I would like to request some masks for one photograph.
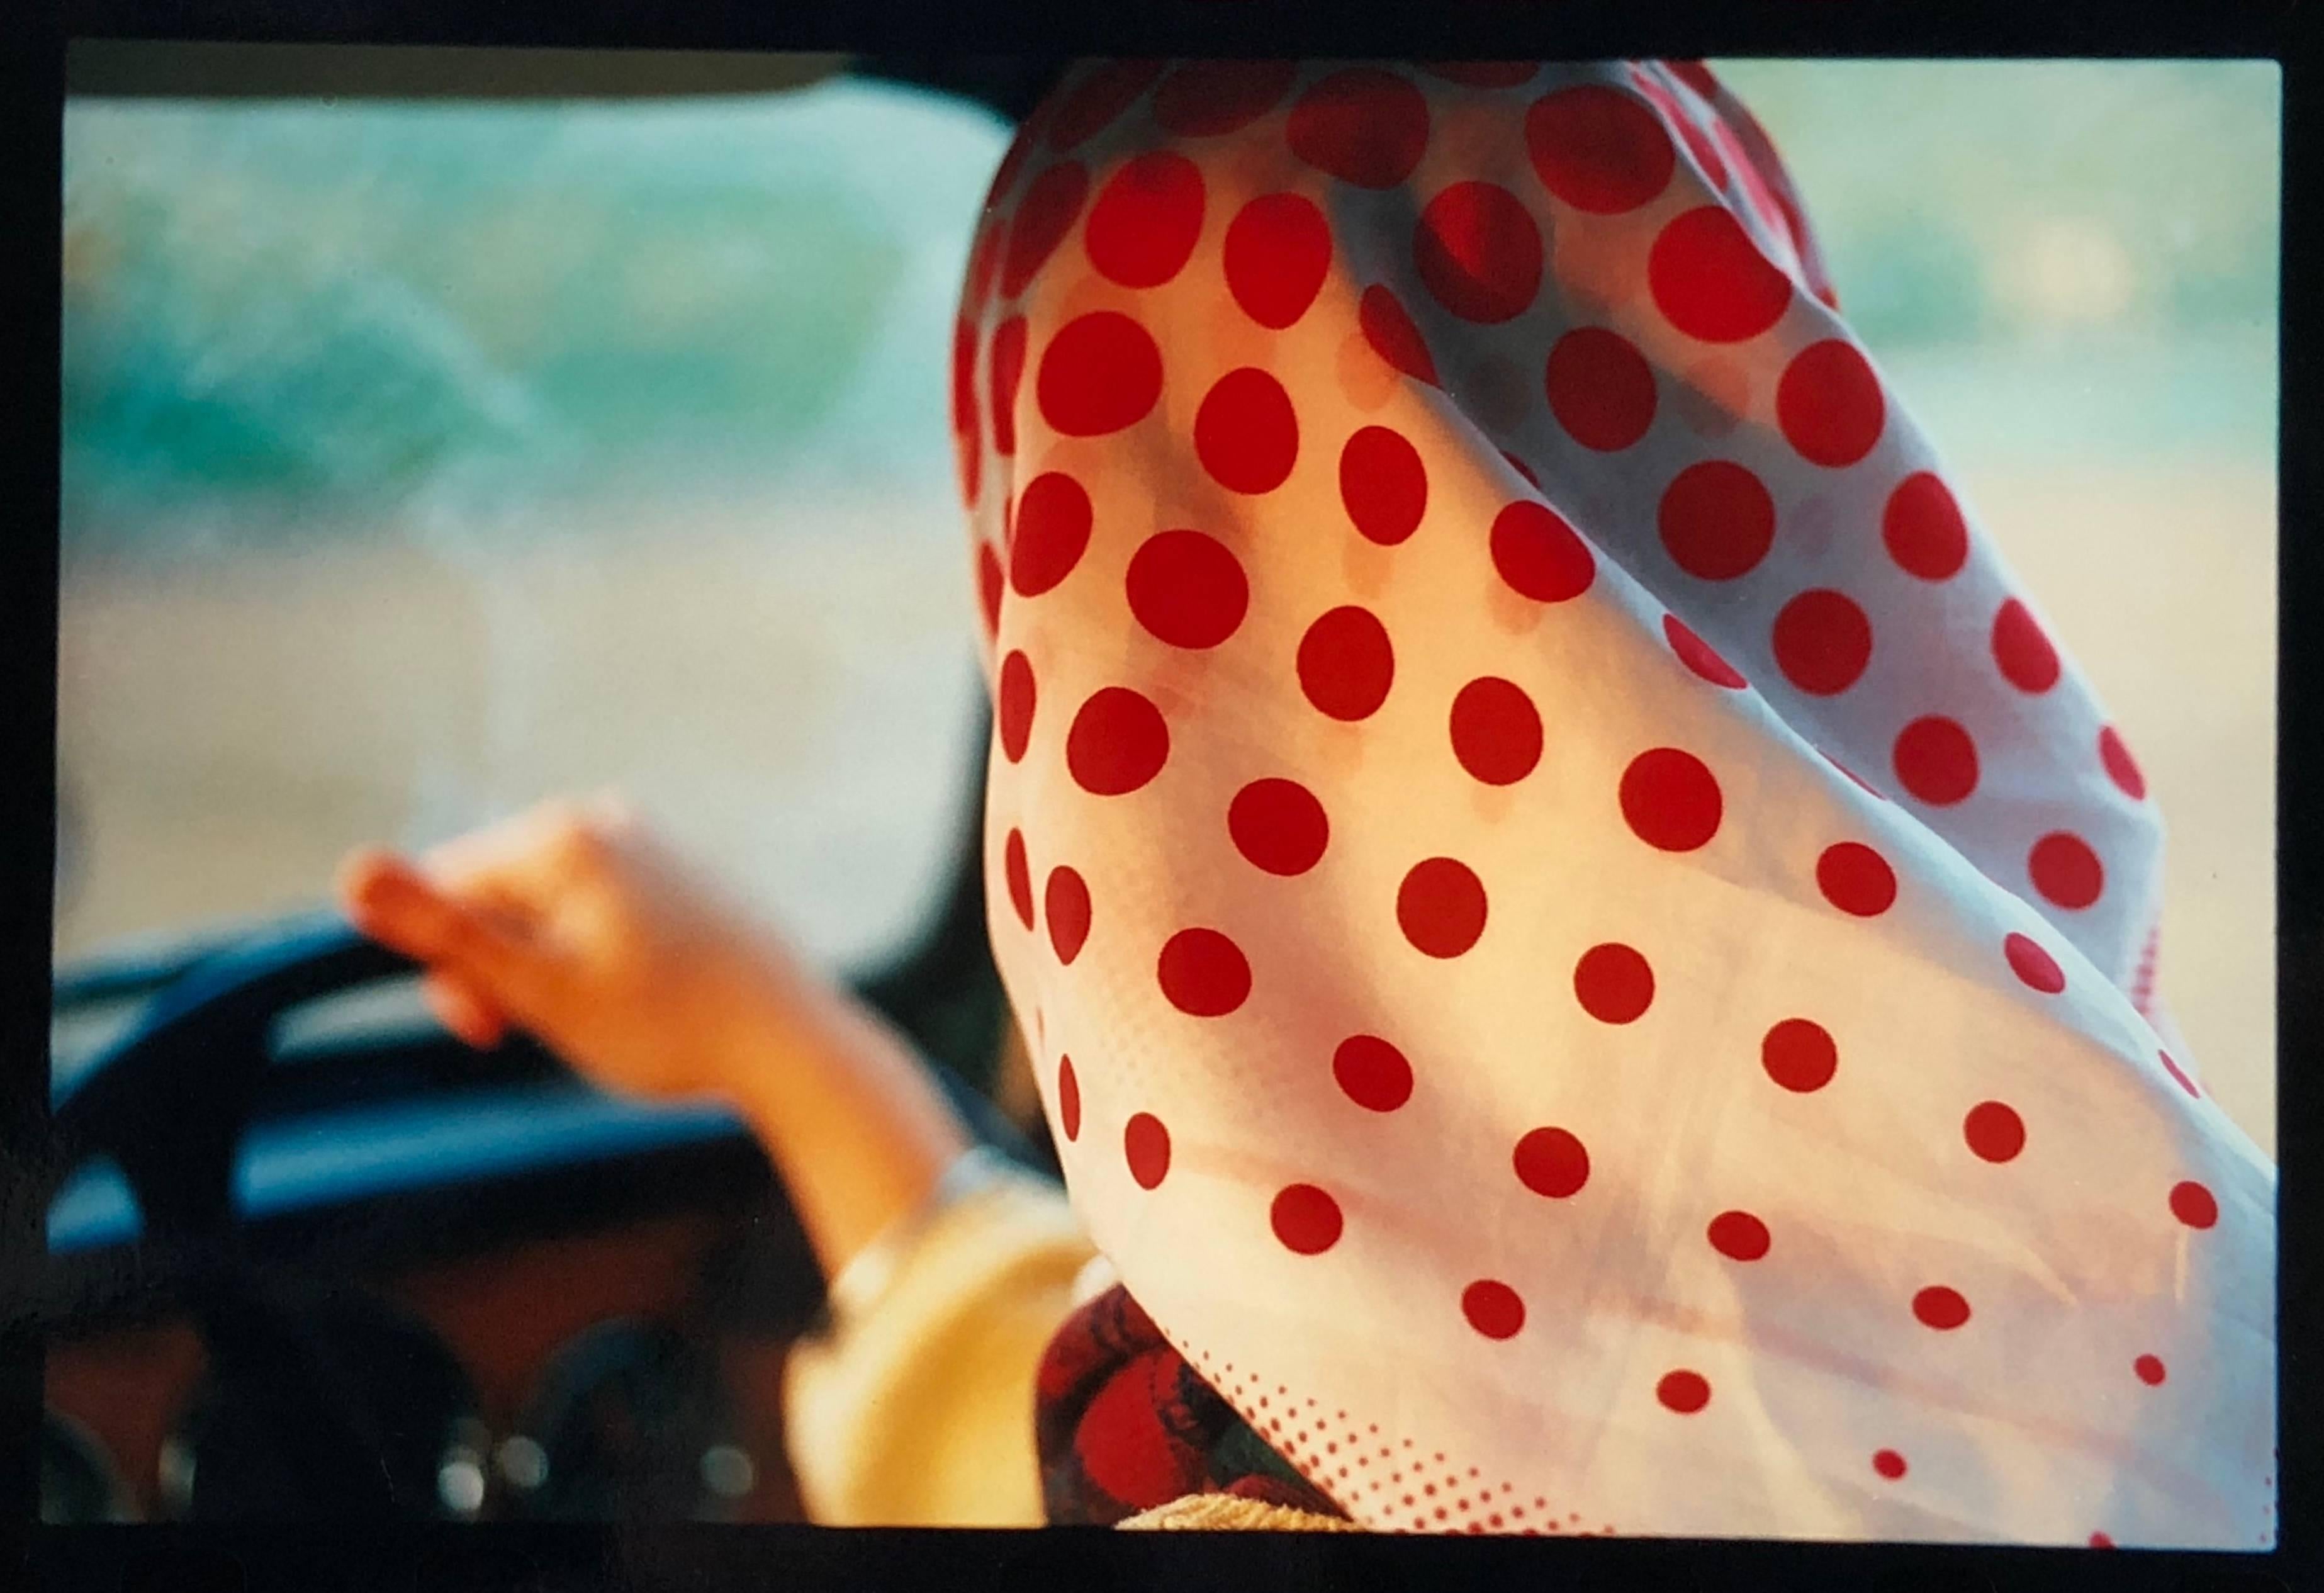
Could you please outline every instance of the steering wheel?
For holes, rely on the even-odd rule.
[[[271,1063],[270,1032],[282,1014],[305,1003],[418,970],[411,960],[363,936],[337,914],[315,914],[284,923],[201,960],[156,995],[132,1030],[89,1066],[52,1110],[52,1182],[93,1154],[112,1155],[136,1198],[149,1240],[163,1244],[215,1240],[232,1230],[235,1153]]]
[[[444,1514],[437,1473],[446,1435],[426,1431],[430,1417],[473,1409],[473,1395],[460,1366],[423,1329],[380,1303],[337,1292],[290,1293],[261,1277],[242,1246],[234,1200],[236,1150],[272,1061],[270,1034],[275,1021],[300,1005],[416,970],[411,961],[368,940],[334,915],[293,921],[201,961],[159,994],[130,1033],[97,1060],[54,1108],[48,1192],[90,1156],[112,1157],[140,1206],[146,1246],[180,1252],[189,1263],[186,1304],[208,1356],[210,1389],[194,1420],[217,1451],[247,1457],[232,1480],[191,1472],[187,1455],[165,1456],[165,1480],[196,1513],[417,1517]]]

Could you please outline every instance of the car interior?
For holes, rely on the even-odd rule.
[[[60,960],[53,979],[52,1141],[45,1166],[51,1263],[37,1294],[48,1358],[40,1474],[43,1520],[788,1521],[803,1516],[783,1448],[780,1376],[786,1348],[816,1327],[824,1283],[769,1162],[737,1117],[715,1106],[647,1106],[598,1093],[522,1035],[479,1055],[427,1015],[411,968],[327,912],[298,912],[231,928],[156,934]],[[648,97],[762,93],[800,76],[798,58],[412,50],[346,52],[278,46],[77,45],[72,91],[124,99]],[[964,729],[973,765],[928,775],[968,798],[952,821],[942,883],[901,947],[850,977],[857,991],[917,1043],[982,1139],[1028,1167],[1056,1169],[1038,1114],[994,1106],[1009,1021],[986,940],[978,843],[984,727]],[[853,70],[1019,114],[1042,88],[1038,62],[859,61]],[[85,847],[68,771],[60,818],[60,867]]]
[[[430,1017],[413,970],[326,910],[335,864],[361,842],[418,848],[605,778],[645,780],[647,808],[912,1040],[985,1143],[1038,1172],[1057,1167],[987,942],[980,846],[987,717],[971,664],[976,597],[958,523],[945,366],[981,194],[1062,63],[1038,60],[78,41],[67,61],[58,854],[45,1270],[32,1284],[47,1356],[40,1505],[45,1520],[801,1521],[784,1446],[782,1368],[822,1312],[824,1283],[773,1169],[738,1117],[711,1104],[648,1106],[598,1092],[521,1034],[479,1053]],[[2160,976],[2214,1098],[2273,1153],[2275,723],[2275,584],[2279,85],[2270,62],[1724,61],[1815,199],[1854,326],[1895,374],[2090,678],[2118,703],[2171,820],[2173,871]],[[660,476],[588,473],[635,456]]]

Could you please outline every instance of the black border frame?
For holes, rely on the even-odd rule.
[[[1911,9],[1847,0],[1520,0],[1360,10],[1308,0],[1175,0],[1171,3],[960,0],[696,0],[651,17],[622,0],[503,0],[466,14],[456,0],[62,0],[14,29],[4,171],[21,190],[17,249],[32,286],[4,320],[32,399],[6,426],[14,534],[0,536],[0,588],[12,609],[0,629],[0,736],[10,755],[18,822],[0,828],[0,940],[11,957],[0,999],[0,1133],[19,1146],[44,1138],[55,713],[59,183],[64,42],[70,37],[742,51],[835,51],[890,56],[1138,54],[1253,55],[2273,58],[2284,68],[2279,523],[2304,527],[2324,499],[2313,421],[2319,412],[2318,228],[2324,196],[2313,132],[2324,116],[2312,23],[2294,0],[2241,0],[2077,11],[2011,0],[1960,0]],[[2051,1588],[2292,1588],[2324,1583],[2316,1365],[2319,1218],[2308,1219],[2318,1084],[2283,1042],[2324,1026],[2324,850],[2308,826],[2324,727],[2324,681],[2299,621],[2324,584],[2324,550],[2290,533],[2279,539],[2277,1033],[2280,1191],[2279,1344],[2282,1545],[2273,1555],[1624,1539],[1558,1542],[1315,1535],[857,1531],[790,1527],[613,1529],[32,1529],[42,1353],[28,1315],[9,1296],[43,1264],[43,1210],[6,1175],[27,1158],[0,1150],[0,1584],[57,1588],[510,1589],[528,1593],[600,1586],[659,1590],[864,1584],[1310,1587],[1385,1579],[1431,1585],[1634,1579],[1646,1587]]]

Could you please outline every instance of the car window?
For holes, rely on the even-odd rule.
[[[897,946],[937,894],[974,794],[971,593],[952,492],[944,363],[972,218],[1008,133],[983,111],[893,87],[838,80],[784,95],[620,103],[71,102],[66,119],[60,955],[272,913],[318,900],[342,850],[366,838],[424,845],[550,793],[618,783],[829,966],[860,965]],[[1851,324],[1911,405],[2137,753],[2170,828],[2159,986],[2213,1095],[2265,1146],[2273,1146],[2273,714],[2280,72],[2266,61],[1715,61],[1770,131],[1798,181]]]
[[[978,721],[970,592],[953,488],[944,358],[972,222],[1008,131],[981,109],[900,88],[837,79],[786,95],[637,102],[189,102],[75,99],[66,112],[59,960],[140,937],[165,940],[319,903],[343,851],[366,839],[424,846],[551,794],[617,785],[827,966],[858,967],[896,951],[935,906],[963,837]]]

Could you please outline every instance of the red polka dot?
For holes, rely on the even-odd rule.
[[[1333,73],[1306,90],[1294,106],[1286,123],[1286,136],[1293,153],[1307,164],[1356,186],[1375,190],[1394,188],[1410,175],[1426,147],[1429,129],[1426,100],[1417,88],[1400,76],[1373,68],[1356,68]]]
[[[2164,1069],[2184,1092],[2191,1098],[2200,1098],[2200,1091],[2189,1076],[2166,1051],[2158,1051],[2158,1058]]]
[[[1726,163],[1714,139],[1695,124],[1677,97],[1641,66],[1634,65],[1631,69],[1634,87],[1661,110],[1666,122],[1676,129],[1712,189],[1722,188],[1729,180]]]
[[[1371,542],[1391,546],[1403,542],[1416,529],[1426,506],[1428,485],[1425,468],[1416,449],[1397,431],[1378,425],[1359,429],[1343,447],[1338,468],[1342,500],[1357,531]]]
[[[1018,505],[1010,562],[1010,587],[1020,596],[1030,597],[1045,593],[1060,584],[1077,564],[1088,544],[1092,524],[1092,505],[1084,489],[1070,476],[1052,471],[1038,477],[1025,487]]]
[[[956,433],[954,439],[955,458],[959,474],[958,484],[964,504],[972,506],[977,502],[982,477],[982,444],[973,433]]]
[[[2150,1354],[2138,1356],[2134,1362],[2134,1372],[2140,1381],[2151,1386],[2161,1385],[2166,1379],[2166,1369],[2163,1362],[2157,1357]]]
[[[1620,780],[1619,801],[1626,821],[1637,837],[1659,849],[1678,852],[1692,851],[1708,843],[1717,832],[1723,813],[1720,789],[1708,767],[1692,754],[1665,746],[1641,754],[1632,760]]]
[[[1820,266],[1815,262],[1816,252],[1795,208],[1766,181],[1729,127],[1723,124],[1719,128],[1724,147],[1735,157],[1748,204],[1764,219],[1776,225],[1791,242],[1820,298],[1829,303],[1829,284],[1822,282]]]
[[[2070,910],[2085,909],[2098,901],[2102,893],[2104,877],[2102,864],[2094,850],[2078,836],[2063,831],[2049,833],[2036,841],[2028,857],[2029,875],[2037,891],[2054,905]]]
[[[1012,906],[1022,925],[1029,931],[1034,925],[1034,903],[1025,841],[1019,830],[1012,829],[1007,836],[1004,847],[1004,868],[1008,894]]]
[[[1297,422],[1288,394],[1273,375],[1255,367],[1243,367],[1228,373],[1212,387],[1198,408],[1194,429],[1195,450],[1207,473],[1230,490],[1250,495],[1271,491],[1287,477],[1297,457]]]
[[[1872,1459],[1873,1468],[1877,1475],[1891,1481],[1901,1478],[1906,1474],[1907,1467],[1904,1458],[1895,1450],[1884,1449],[1876,1452]]]
[[[1793,296],[1790,279],[1758,250],[1732,213],[1720,205],[1705,205],[1682,213],[1665,225],[1649,250],[1646,280],[1655,304],[1674,328],[1700,341],[1725,344],[1749,339],[1776,325]]]
[[[1585,84],[1552,92],[1528,108],[1525,128],[1528,155],[1542,183],[1555,198],[1582,211],[1602,215],[1629,212],[1661,194],[1675,168],[1675,152],[1655,113],[1638,99],[1605,85]]]
[[[2114,1541],[2107,1534],[2101,1532],[2090,1533],[2088,1545],[2094,1549],[2110,1549],[2115,1547]]]
[[[1538,711],[1525,691],[1511,681],[1494,677],[1483,677],[1468,683],[1454,699],[1450,719],[1451,740],[1457,759],[1470,774],[1489,785],[1508,785],[1524,778],[1537,765],[1543,748],[1543,727]]]
[[[1971,1311],[1966,1299],[1955,1290],[1943,1286],[1930,1286],[1918,1291],[1912,1301],[1914,1317],[1924,1325],[1938,1330],[1952,1330],[1969,1321]]]
[[[1586,1149],[1579,1138],[1563,1128],[1539,1127],[1520,1138],[1513,1152],[1513,1165],[1517,1178],[1529,1190],[1547,1198],[1563,1199],[1577,1193],[1587,1182],[1591,1164]]]
[[[1708,1381],[1694,1371],[1680,1369],[1666,1374],[1658,1383],[1656,1392],[1659,1402],[1668,1409],[1680,1413],[1693,1413],[1704,1408],[1711,1396]]]
[[[1068,152],[1116,120],[1160,75],[1166,63],[1157,59],[1109,60],[1087,76],[1059,103],[1048,124],[1047,137],[1050,146],[1060,153]]]
[[[1126,1162],[1136,1183],[1147,1190],[1156,1189],[1166,1177],[1171,1159],[1171,1142],[1166,1127],[1155,1116],[1141,1111],[1131,1117],[1125,1125],[1123,1144]]]
[[[1296,76],[1296,63],[1288,60],[1199,60],[1181,68],[1162,82],[1155,96],[1154,117],[1166,130],[1182,136],[1213,136],[1235,131],[1265,115],[1282,98]]]
[[[2146,787],[2143,773],[2118,732],[2112,726],[2101,728],[2098,737],[2099,755],[2108,775],[2123,792],[2135,801],[2144,800]]]
[[[1665,549],[1681,570],[1703,580],[1725,580],[1738,578],[1757,567],[1773,544],[1775,514],[1772,497],[1757,477],[1744,466],[1725,460],[1705,460],[1683,469],[1665,489],[1658,505],[1658,530]]]
[[[1147,289],[1169,282],[1185,265],[1201,231],[1204,204],[1204,182],[1196,165],[1184,156],[1167,150],[1145,153],[1125,163],[1102,188],[1084,230],[1084,244],[1091,264],[1106,278],[1127,288]]]
[[[984,227],[971,255],[968,265],[962,310],[965,317],[973,318],[980,314],[991,292],[998,267],[1007,228],[996,222]]]
[[[1538,62],[1496,60],[1441,61],[1419,63],[1421,69],[1434,77],[1470,87],[1487,88],[1503,88],[1519,86],[1531,80],[1539,71]]]
[[[1552,347],[1545,368],[1547,403],[1560,425],[1575,441],[1596,451],[1609,452],[1627,449],[1646,435],[1656,410],[1657,394],[1652,369],[1635,346],[1619,334],[1605,328],[1579,327],[1563,334]]]
[[[1997,1163],[2010,1162],[2021,1153],[2025,1140],[2025,1131],[2020,1115],[2002,1101],[1985,1101],[1969,1110],[1963,1124],[1964,1137],[1971,1152],[1985,1161]]]
[[[1217,931],[1199,928],[1178,931],[1164,945],[1157,970],[1163,992],[1173,1006],[1191,1015],[1207,1017],[1224,1015],[1237,1009],[1249,995],[1252,978],[1247,959],[1233,940]]]
[[[2208,1229],[2216,1224],[2218,1214],[2218,1205],[2212,1192],[2201,1182],[2187,1181],[2174,1184],[2169,1194],[2169,1208],[2178,1220],[2190,1228]]]
[[[1740,1210],[1728,1210],[1720,1213],[1711,1221],[1707,1232],[1710,1243],[1720,1254],[1731,1259],[1748,1262],[1763,1258],[1770,1247],[1770,1234],[1764,1222],[1753,1214]]]
[[[1479,1334],[1496,1340],[1513,1338],[1523,1327],[1526,1312],[1522,1299],[1508,1285],[1494,1280],[1480,1280],[1467,1286],[1462,1296],[1462,1309],[1469,1323]]]
[[[1001,292],[1004,298],[1018,297],[1070,230],[1087,196],[1088,175],[1077,162],[1066,161],[1044,170],[1030,184],[1012,219],[1002,264]]]
[[[1773,626],[1772,647],[1779,667],[1794,686],[1814,696],[1831,696],[1845,690],[1860,678],[1869,661],[1873,642],[1871,625],[1860,607],[1841,592],[1816,588],[1794,597],[1778,614]]]
[[[2064,989],[2066,981],[2063,970],[2052,955],[2036,942],[2024,934],[2013,932],[2005,937],[2004,949],[2006,959],[2020,980],[2033,989],[2044,994],[2055,994]]]
[[[1953,719],[1941,716],[1928,716],[1912,721],[1896,736],[1891,761],[1899,782],[1911,795],[1929,805],[1947,806],[1967,799],[1977,788],[1979,771],[1976,746],[1965,728]]]
[[[1071,965],[1085,943],[1092,920],[1092,899],[1086,884],[1077,871],[1066,866],[1052,869],[1044,890],[1044,906],[1052,946],[1061,964]]]
[[[1247,315],[1265,328],[1280,330],[1296,323],[1313,302],[1328,272],[1333,246],[1328,224],[1315,204],[1297,194],[1279,193],[1257,198],[1243,205],[1227,229],[1222,246],[1223,267],[1231,294]]]
[[[1967,560],[1968,532],[1955,498],[1939,477],[1924,471],[1907,476],[1890,495],[1883,510],[1882,535],[1890,557],[1903,570],[1926,580],[1942,580],[1955,574]]]
[[[1365,290],[1359,302],[1360,329],[1373,351],[1397,370],[1413,378],[1436,386],[1439,380],[1433,358],[1417,327],[1397,297],[1386,287],[1375,285]]]
[[[991,394],[991,427],[995,451],[1003,457],[1013,457],[1016,444],[1015,407],[1027,347],[1027,320],[1022,315],[1010,317],[996,329],[989,353],[988,378]]]
[[[1858,917],[1876,917],[1892,906],[1897,894],[1897,881],[1892,867],[1877,851],[1858,842],[1840,842],[1826,848],[1817,860],[1817,881],[1821,893],[1833,906]]]
[[[1131,559],[1125,579],[1128,605],[1139,624],[1157,639],[1179,648],[1207,649],[1226,641],[1241,624],[1248,608],[1249,586],[1240,560],[1221,543],[1203,533],[1183,529],[1162,532],[1148,539]]]
[[[1609,942],[1591,947],[1577,962],[1572,977],[1575,995],[1583,1010],[1598,1021],[1612,1024],[1628,1023],[1643,1014],[1651,1004],[1655,986],[1651,968],[1643,955],[1626,944]]]
[[[1275,875],[1294,876],[1311,869],[1322,857],[1329,840],[1328,820],[1321,803],[1306,787],[1289,779],[1266,778],[1245,784],[1231,801],[1227,817],[1231,837],[1239,852],[1254,866]]]
[[[1397,907],[1397,921],[1409,943],[1428,956],[1445,959],[1467,952],[1481,935],[1487,918],[1487,897],[1481,883],[1471,868],[1450,857],[1433,857],[1413,866],[1399,887]]]
[[[978,418],[974,384],[974,360],[978,334],[975,326],[964,318],[955,321],[951,362],[953,425],[955,431],[973,439],[977,436]],[[965,495],[974,497],[973,490]]]
[[[1168,755],[1168,729],[1158,709],[1145,697],[1127,688],[1109,687],[1096,691],[1083,705],[1067,732],[1067,765],[1077,784],[1095,795],[1124,794],[1142,787],[1160,771]]]
[[[1826,1086],[1837,1073],[1837,1046],[1827,1031],[1809,1019],[1791,1018],[1776,1023],[1762,1039],[1762,1061],[1765,1071],[1778,1086],[1796,1093],[1811,1093]]]
[[[1513,453],[1504,450],[1502,456],[1511,468],[1535,488],[1538,489],[1540,484],[1538,476],[1533,469]]]
[[[1337,1202],[1324,1190],[1311,1184],[1295,1184],[1279,1190],[1271,1205],[1270,1218],[1275,1236],[1285,1247],[1298,1255],[1317,1255],[1328,1250],[1340,1239],[1343,1227],[1342,1213]]]
[[[1447,185],[1424,208],[1414,235],[1414,261],[1421,280],[1439,303],[1454,315],[1473,324],[1499,324],[1524,313],[1537,297],[1543,267],[1543,251],[1539,227],[1520,201],[1505,189],[1490,182],[1470,181]]]
[[[1003,155],[986,196],[985,207],[988,211],[995,207],[1004,195],[1011,191],[1016,179],[1039,141],[1047,107],[1038,107],[1023,123]]]
[[[1709,68],[1700,60],[1674,60],[1665,63],[1670,71],[1708,101],[1715,99],[1720,92],[1720,84]]]
[[[1783,433],[1803,458],[1831,468],[1852,465],[1868,454],[1877,441],[1885,423],[1885,403],[1877,377],[1860,352],[1843,339],[1828,339],[1810,346],[1793,357],[1777,384],[1776,415]]]
[[[1665,637],[1674,654],[1692,672],[1710,682],[1729,689],[1744,689],[1748,682],[1730,664],[1674,615],[1665,613],[1662,623]]]
[[[1383,1040],[1367,1034],[1349,1037],[1336,1048],[1333,1059],[1333,1077],[1343,1093],[1354,1103],[1374,1112],[1388,1112],[1401,1107],[1411,1096],[1414,1078],[1409,1063],[1398,1049]]]
[[[981,615],[987,633],[997,633],[1005,580],[1000,560],[990,542],[980,541],[977,551],[977,576]]]
[[[2027,607],[2016,598],[2005,601],[1996,616],[1991,632],[1991,650],[2002,675],[2022,691],[2037,694],[2048,690],[2061,677],[2061,664],[2058,653]]]
[[[1069,1056],[1060,1056],[1056,1081],[1060,1127],[1068,1143],[1077,1140],[1081,1119],[1081,1100],[1077,1077]]]
[[[1348,605],[1327,612],[1308,628],[1298,648],[1296,667],[1304,692],[1316,709],[1342,721],[1361,720],[1376,711],[1385,699],[1394,677],[1394,659],[1389,639],[1378,619],[1364,608]]]
[[[1539,602],[1565,602],[1583,594],[1594,581],[1595,560],[1588,545],[1561,514],[1538,501],[1523,498],[1504,507],[1495,518],[1489,538],[1492,560],[1503,581],[1520,595]]]
[[[1070,321],[1054,336],[1042,356],[1036,384],[1040,413],[1054,431],[1067,437],[1097,436],[1119,431],[1146,416],[1159,397],[1162,381],[1161,356],[1151,337],[1131,317],[1112,311],[1094,311]]]
[[[1023,651],[1012,651],[1003,661],[1000,673],[997,719],[1003,755],[1010,764],[1020,761],[1028,746],[1036,703],[1036,681],[1028,660]]]

